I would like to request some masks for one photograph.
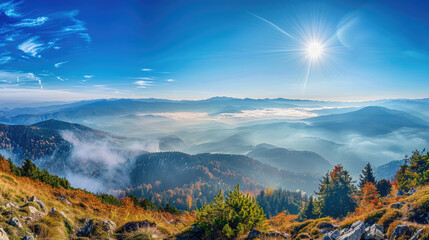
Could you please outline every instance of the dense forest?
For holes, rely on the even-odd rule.
[[[162,204],[170,203],[183,210],[189,210],[200,208],[205,204],[213,200],[213,196],[217,194],[220,189],[227,191],[232,190],[236,184],[240,184],[242,190],[253,196],[257,195],[268,186],[288,186],[292,189],[301,188],[313,190],[311,184],[317,184],[316,176],[309,174],[300,174],[278,169],[242,155],[218,154],[203,154],[193,155],[177,152],[166,152],[164,153],[155,153],[143,154],[137,157],[134,164],[130,167],[130,181],[133,185],[124,191],[121,196],[132,194],[138,197],[142,197],[147,198],[154,202]],[[291,207],[293,202],[297,204],[294,196],[285,200],[280,201],[291,201]],[[274,214],[277,210],[274,209],[269,211]],[[293,208],[292,212],[296,212],[297,208]],[[289,204],[285,202],[285,206]]]
[[[282,212],[286,211],[289,214],[298,214],[303,206],[303,203],[307,201],[308,197],[303,193],[299,191],[295,192],[287,191],[289,190],[279,189],[275,190],[271,189],[267,189],[260,192],[260,194],[256,196],[256,200],[263,209],[268,218],[277,215]]]

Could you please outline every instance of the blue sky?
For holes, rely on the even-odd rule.
[[[428,3],[416,0],[404,1],[315,1],[297,0],[289,1],[253,0],[181,1],[147,0],[113,1],[100,0],[86,1],[42,1],[36,0],[6,1],[0,1],[0,102],[27,101],[63,101],[94,98],[147,97],[178,99],[197,99],[220,96],[263,98],[293,98],[347,100],[360,100],[403,97],[410,98],[428,97],[429,81],[429,21],[427,17]],[[314,44],[320,53],[315,58],[310,51]]]

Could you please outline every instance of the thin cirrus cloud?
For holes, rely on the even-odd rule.
[[[140,70],[143,70],[141,71],[148,72],[153,71],[153,69],[148,68],[144,68]]]
[[[95,76],[93,75],[84,75],[84,78],[89,79],[93,78]]]
[[[146,88],[150,86],[152,86],[153,82],[152,81],[142,80],[137,80],[139,81],[135,81],[134,84],[137,85],[137,88]]]
[[[44,16],[40,17],[39,17],[32,19],[24,19],[17,23],[12,25],[12,26],[17,27],[34,27],[43,25],[49,18]]]
[[[55,64],[54,65],[55,68],[59,68],[63,65],[69,62],[67,61],[62,61],[64,62],[59,62]]]
[[[174,82],[176,80],[169,78],[171,79],[167,79],[167,82]]]
[[[79,10],[65,11],[55,11],[47,12],[42,15],[36,13],[36,11],[30,11],[24,10],[29,8],[23,5],[30,4],[30,0],[12,1],[0,2],[0,15],[2,18],[2,24],[0,24],[0,48],[3,50],[0,53],[0,66],[3,65],[15,66],[9,70],[0,70],[0,78],[1,80],[0,89],[11,88],[28,89],[43,88],[44,78],[47,82],[51,79],[55,79],[63,82],[65,78],[51,74],[28,72],[23,64],[37,64],[41,61],[45,61],[53,54],[67,54],[67,51],[81,49],[86,49],[91,41],[91,37],[85,23],[78,19],[79,14]],[[60,68],[69,61],[65,61],[52,64],[56,68]]]
[[[0,64],[5,64],[9,62],[11,59],[12,61],[12,57],[10,56],[1,56],[0,59]]]
[[[14,3],[13,1],[9,1],[0,4],[0,13],[4,13],[6,16],[11,17],[17,17],[21,16],[20,14],[15,11],[17,5],[19,5],[19,3]]]
[[[40,57],[39,53],[46,49],[45,44],[39,41],[39,38],[41,37],[36,36],[28,39],[19,45],[18,46],[17,48],[27,54],[34,57]]]
[[[79,10],[67,11],[61,11],[49,13],[43,16],[38,16],[30,12],[23,11],[17,7],[25,2],[23,1],[16,2],[10,1],[0,4],[0,14],[5,14],[5,19],[4,23],[0,25],[0,37],[5,40],[1,47],[12,52],[14,48],[20,50],[26,54],[18,54],[10,58],[1,58],[0,63],[12,60],[18,60],[23,58],[28,59],[32,57],[37,59],[42,57],[41,53],[49,49],[68,51],[68,49],[78,49],[87,46],[87,44],[82,44],[82,40],[87,43],[91,43],[91,37],[89,34],[84,22],[78,19]]]

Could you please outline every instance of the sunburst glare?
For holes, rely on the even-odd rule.
[[[315,61],[322,57],[325,49],[324,50],[323,44],[317,41],[312,41],[307,44],[306,53],[310,60]]]
[[[331,23],[328,23],[326,18],[320,15],[308,22],[304,22],[301,18],[299,24],[290,24],[288,29],[282,28],[270,21],[260,16],[250,13],[252,15],[266,23],[270,27],[282,34],[282,37],[287,44],[288,47],[283,47],[277,50],[269,52],[276,52],[291,56],[300,58],[304,61],[306,66],[304,71],[303,88],[303,93],[305,93],[307,87],[307,83],[312,71],[315,67],[323,65],[322,70],[333,66],[333,55],[336,54],[341,46],[338,45],[335,38],[336,33]]]

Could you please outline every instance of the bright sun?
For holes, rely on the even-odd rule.
[[[308,56],[311,60],[316,60],[319,58],[320,58],[324,51],[324,47],[323,46],[320,42],[314,41],[310,42],[309,42],[306,47],[306,52]]]

